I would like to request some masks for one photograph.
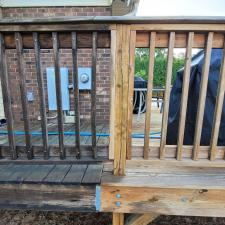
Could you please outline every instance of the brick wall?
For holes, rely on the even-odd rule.
[[[28,17],[39,17],[62,16],[81,16],[104,15],[111,15],[111,8],[107,7],[46,7],[44,8],[3,8],[3,17],[23,18]],[[97,115],[97,120],[109,121],[109,116],[110,80],[110,49],[98,49],[97,54],[97,97],[96,101]],[[32,91],[34,95],[34,101],[29,103],[29,115],[31,120],[36,120],[39,115],[39,107],[38,90],[35,67],[35,63],[34,50],[24,50],[24,63],[27,91]],[[19,86],[19,75],[18,71],[16,51],[12,48],[11,50],[7,50],[8,68],[13,101],[12,102],[14,116],[16,121],[22,120],[22,113]],[[90,112],[91,100],[89,91],[80,91],[80,98],[81,118],[90,119]],[[42,70],[45,82],[45,88],[47,88],[46,78],[46,67],[54,67],[53,58],[53,53],[51,49],[41,50],[41,60]],[[60,52],[60,66],[69,68],[69,75],[70,83],[72,83],[72,57],[70,49],[62,49]],[[92,63],[92,49],[78,49],[78,67],[90,67]],[[70,94],[71,110],[74,111],[74,103],[72,90],[70,90]],[[47,89],[46,90],[46,101],[47,99]]]

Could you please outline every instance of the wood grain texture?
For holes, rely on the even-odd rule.
[[[101,212],[128,213],[153,213],[165,215],[174,215],[197,216],[224,217],[225,202],[224,204],[225,193],[224,189],[214,190],[205,188],[201,189],[189,189],[185,187],[179,189],[177,188],[160,188],[158,187],[154,188],[150,187],[146,188],[138,187],[133,187],[125,186],[127,187],[115,186],[101,186]],[[116,200],[117,202],[116,194],[119,194],[123,197],[120,199],[121,203],[119,207],[115,205]]]
[[[92,32],[87,32],[77,31],[77,48],[92,48]],[[143,31],[138,31],[136,37],[136,47],[141,48],[141,47],[145,48],[149,48],[149,44],[150,44],[149,40],[150,36],[149,37],[149,32]],[[110,32],[98,32],[98,40],[97,44],[98,48],[110,48]],[[40,45],[40,49],[47,49],[52,48],[53,44],[52,45],[51,33],[45,33],[39,33]],[[71,40],[71,36],[67,33],[60,32],[58,36],[59,36],[59,48],[71,49],[72,47]],[[156,48],[167,48],[169,45],[169,40],[168,35],[165,31],[161,33],[157,33],[156,40]],[[175,41],[175,48],[187,48],[187,33],[177,33]],[[196,33],[194,39],[193,44],[193,48],[204,48],[206,40],[205,34],[200,33]],[[32,34],[26,33],[22,34],[23,40],[23,49],[30,49],[34,48],[34,46],[32,38]],[[16,48],[15,43],[14,35],[9,33],[4,34],[5,45],[6,49],[12,49]],[[218,32],[219,33],[215,33],[213,41],[213,48],[223,48],[224,36],[223,34]],[[112,32],[116,30],[112,30]]]
[[[91,186],[69,185],[62,185],[28,184],[0,184],[1,191],[0,194],[0,209],[27,210],[66,211],[89,212],[95,212],[95,186]]]
[[[115,109],[114,134],[114,171],[115,175],[120,175],[124,174],[126,161],[127,141],[127,125],[128,127],[127,118],[128,108],[129,74],[129,47],[130,31],[130,27],[125,25],[117,25],[116,49],[116,61],[115,84]]]
[[[113,225],[124,225],[124,214],[120,213],[113,213]]]
[[[154,70],[155,52],[155,48],[156,32],[151,32],[150,40],[149,57],[149,62],[148,79],[147,94],[147,98],[145,120],[145,129],[144,134],[145,132],[144,141],[144,159],[147,159],[148,157],[149,139],[150,127],[151,117],[151,113],[152,95],[153,84]]]
[[[185,128],[186,114],[188,98],[189,87],[190,75],[191,62],[192,54],[192,50],[194,34],[193,32],[189,32],[188,35],[188,45],[186,51],[185,63],[184,70],[183,80],[182,89],[181,102],[180,111],[179,126],[178,131],[177,150],[177,159],[180,160],[182,159],[182,153],[184,134]]]
[[[137,33],[136,46],[141,48],[142,47],[148,48],[149,46],[149,32],[147,31],[138,31]],[[167,48],[169,45],[169,38],[168,33],[170,32],[158,32],[156,38],[156,47],[159,48]],[[188,43],[187,40],[187,36],[188,36],[187,32],[183,33],[179,33],[181,32],[177,33],[176,34],[174,46],[176,48],[186,48]],[[200,32],[196,32],[194,37],[193,44],[193,48],[205,48],[206,36],[205,34]],[[213,44],[213,48],[223,48],[224,38],[224,37],[223,33],[214,33]]]
[[[169,45],[167,59],[167,67],[166,80],[166,84],[164,96],[163,112],[162,123],[161,135],[160,148],[160,158],[162,159],[164,158],[166,141],[167,133],[168,120],[169,106],[170,97],[171,87],[172,74],[173,64],[173,53],[175,38],[175,32],[171,32],[170,34],[169,41]]]
[[[198,158],[200,144],[201,140],[202,128],[204,116],[205,108],[206,96],[207,92],[208,82],[209,73],[211,56],[212,48],[213,37],[214,33],[212,32],[211,31],[208,35],[205,49],[204,64],[202,70],[202,74],[200,87],[199,94],[198,105],[196,118],[195,129],[194,142],[193,147],[194,145],[193,152],[193,160],[197,160]]]
[[[128,218],[125,224],[126,225],[148,225],[155,219],[160,215],[154,213],[150,213],[148,214],[134,214],[129,217]]]
[[[224,45],[223,56],[222,60],[221,65],[220,77],[218,86],[216,102],[214,116],[212,127],[212,131],[210,145],[211,149],[210,150],[210,160],[215,160],[217,153],[217,147],[219,132],[221,120],[223,118],[221,118],[223,107],[224,98],[225,90],[225,43]]]
[[[116,88],[115,84],[116,80],[115,81],[116,63],[116,45],[117,47],[116,39],[117,35],[116,32],[117,32],[116,30],[112,30],[111,33],[111,46],[110,51],[111,49],[110,62],[110,70],[111,74],[110,79],[110,130],[109,149],[109,159],[114,159],[114,147],[115,143],[114,136],[115,128],[114,130],[115,116],[115,111],[116,113],[115,104],[115,95]]]
[[[128,102],[128,113],[127,118],[128,116],[128,122],[127,120],[128,125],[127,146],[127,159],[131,159],[132,155],[131,152],[132,154],[131,148],[132,150],[132,137],[131,139],[132,134],[132,130],[133,114],[133,100],[134,86],[134,82],[135,64],[135,59],[136,41],[136,33],[135,31],[131,31],[130,38],[129,53],[130,57],[129,64],[129,83]]]

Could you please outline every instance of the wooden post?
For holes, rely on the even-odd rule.
[[[116,55],[115,60],[116,58],[115,77],[115,84],[113,88],[115,88],[115,101],[111,103],[114,110],[111,112],[115,114],[114,120],[114,124],[111,124],[113,127],[113,142],[114,153],[114,175],[125,175],[125,171],[126,157],[127,148],[128,126],[128,110],[129,106],[128,102],[129,84],[129,52],[130,30],[130,25],[117,25],[116,40]]]

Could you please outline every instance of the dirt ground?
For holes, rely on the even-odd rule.
[[[71,213],[49,212],[45,212],[23,211],[10,211],[2,210],[0,213],[0,225],[111,225],[111,214],[76,213]],[[211,218],[183,217],[165,216],[161,216],[151,223],[151,225],[225,225],[225,218]]]

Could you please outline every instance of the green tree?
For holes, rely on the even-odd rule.
[[[154,78],[153,83],[154,87],[160,87],[165,86],[166,73],[167,59],[167,49],[156,49],[155,54],[154,76]],[[148,75],[149,55],[149,50],[145,48],[138,48],[137,50],[136,48],[135,68],[135,75],[139,76],[146,80],[148,80]],[[178,70],[182,68],[184,64],[184,58],[182,57],[174,57],[173,61],[173,65],[172,84],[176,78],[176,74]]]

